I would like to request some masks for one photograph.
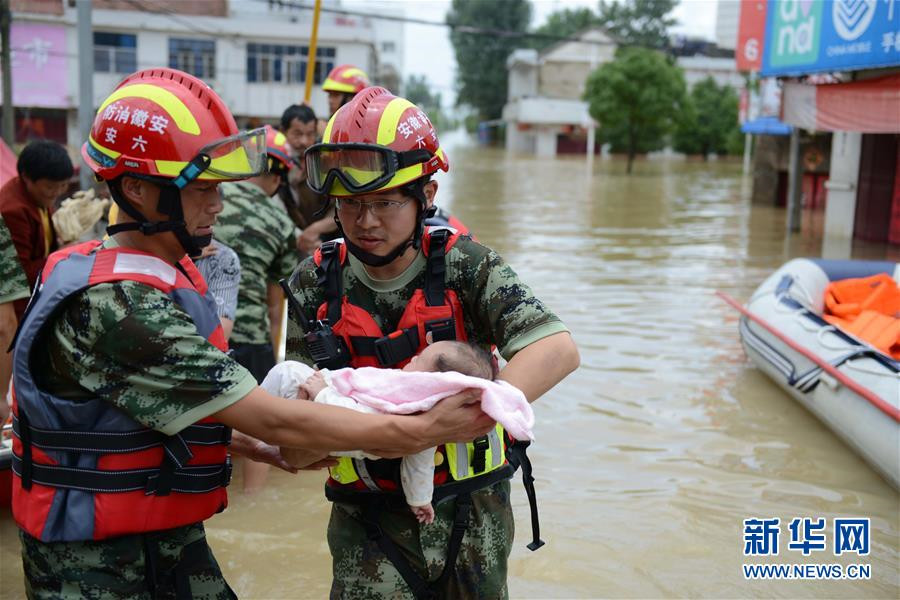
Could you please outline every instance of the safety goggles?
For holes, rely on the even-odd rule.
[[[340,143],[336,144],[316,144],[308,148],[305,154],[307,170],[307,184],[314,192],[328,195],[336,178],[352,194],[369,192],[377,190],[389,182],[400,169],[427,162],[432,156],[431,152],[423,148],[402,152],[374,144],[352,143]]]
[[[173,182],[177,187],[182,188],[195,179],[207,179],[238,180],[256,176],[266,172],[267,168],[266,139],[266,128],[257,128],[218,140],[202,148],[197,155],[179,174]]]

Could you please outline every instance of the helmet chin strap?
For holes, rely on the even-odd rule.
[[[425,208],[427,201],[424,191],[425,179],[418,179],[402,189],[419,200],[416,225],[412,237],[401,243],[387,254],[383,256],[370,253],[357,246],[348,238],[343,230],[342,225],[337,215],[337,208],[335,207],[334,219],[348,249],[351,254],[366,265],[374,267],[381,267],[389,264],[405,252],[409,246],[417,250],[421,247],[421,240],[424,232],[425,220],[435,215],[436,207]]]

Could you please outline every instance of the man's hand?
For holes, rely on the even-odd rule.
[[[410,451],[404,452],[389,448],[372,450],[371,453],[384,458],[397,458],[448,442],[467,442],[488,433],[497,423],[483,412],[480,405],[481,390],[466,390],[460,393],[444,398],[428,411],[405,419],[412,420],[410,434],[418,445]]]
[[[291,473],[296,473],[298,468],[293,465],[283,456],[279,447],[268,444],[257,439],[254,444],[247,445],[248,452],[243,455],[254,461],[271,465]]]
[[[281,454],[289,464],[297,469],[310,470],[315,470],[338,465],[338,460],[320,451],[310,450],[299,448],[293,448],[281,447]]]
[[[309,255],[313,254],[317,248],[321,245],[320,233],[321,234],[315,223],[306,228],[297,239],[297,246],[299,250]]]

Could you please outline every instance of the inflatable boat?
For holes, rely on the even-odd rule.
[[[873,276],[883,273],[900,282],[900,265],[892,262],[846,261],[815,259],[795,259],[785,264],[762,283],[744,307],[722,294],[728,302],[742,312],[739,327],[741,339],[747,355],[758,367],[837,434],[890,482],[896,489],[900,490],[900,362],[865,341],[823,319],[826,287],[832,282]]]

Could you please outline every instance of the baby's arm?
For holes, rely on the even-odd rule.
[[[301,385],[314,373],[313,369],[306,364],[295,361],[285,361],[272,368],[260,384],[263,389],[273,395],[290,399],[312,399],[304,397],[304,393],[300,389]]]
[[[407,503],[412,506],[423,506],[431,503],[434,489],[433,481],[434,475],[434,462],[435,448],[429,448],[418,453],[403,457],[401,461],[401,481]]]
[[[326,385],[312,399],[318,403],[341,407],[359,412],[373,414],[377,414],[378,411],[365,405],[361,404],[349,397],[341,395],[332,388]],[[360,458],[379,459],[380,457],[368,454],[358,450],[351,450],[349,451],[338,451],[329,453],[333,456],[341,456],[355,458]]]

